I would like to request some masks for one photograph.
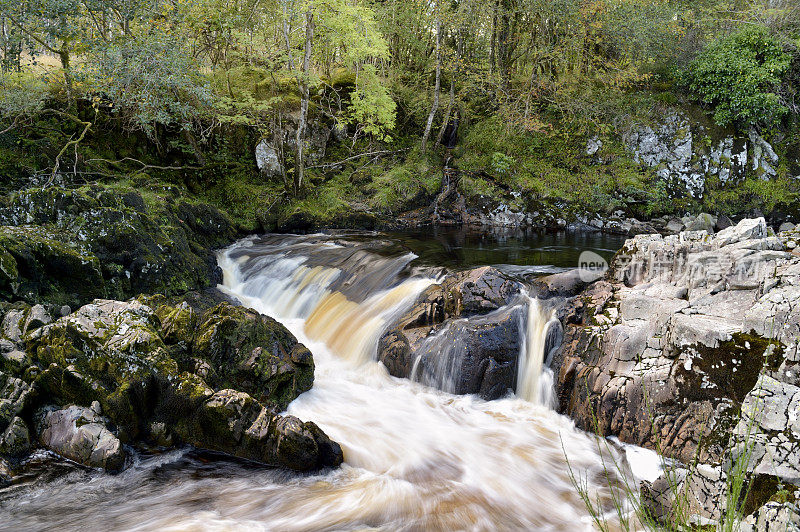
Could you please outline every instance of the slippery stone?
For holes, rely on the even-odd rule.
[[[121,442],[106,426],[107,421],[91,409],[72,405],[63,409],[46,409],[40,414],[39,425],[39,439],[42,445],[63,456],[85,465],[114,471],[123,468],[125,455]]]

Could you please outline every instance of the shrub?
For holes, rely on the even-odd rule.
[[[713,43],[692,62],[684,74],[684,83],[697,99],[714,108],[714,120],[722,127],[737,123],[775,125],[788,110],[781,102],[776,92],[791,64],[791,56],[783,51],[779,43],[770,36],[766,28],[756,27],[740,31]]]

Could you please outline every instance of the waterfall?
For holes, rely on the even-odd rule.
[[[549,357],[553,350],[560,344],[562,332],[560,321],[556,318],[554,309],[546,308],[538,298],[527,295],[528,305],[525,325],[521,330],[523,337],[518,366],[516,395],[526,400],[552,408],[556,407],[553,392],[554,379],[553,373],[549,366]]]
[[[323,342],[336,355],[357,365],[372,359],[382,332],[390,321],[409,307],[421,292],[436,280],[425,277],[408,277],[404,279],[401,274],[415,257],[412,253],[388,258],[369,253],[360,248],[323,241],[309,248],[307,239],[299,237],[286,237],[272,240],[267,239],[220,254],[218,260],[223,273],[223,284],[227,291],[234,293],[248,304],[271,316],[285,320],[302,320],[305,335],[315,341]]]
[[[377,339],[390,321],[406,311],[435,278],[411,265],[413,255],[378,247],[372,234],[368,242],[355,242],[332,235],[284,236],[245,239],[219,254],[226,290],[247,305],[280,321],[313,353],[315,365],[314,386],[291,403],[287,412],[305,421],[314,421],[343,448],[345,463],[337,469],[302,476],[235,462],[195,460],[183,450],[150,458],[118,475],[82,472],[96,476],[90,482],[60,482],[29,488],[23,497],[0,499],[4,526],[9,529],[76,529],[98,522],[111,529],[228,530],[280,530],[289,532],[315,530],[591,530],[593,522],[571,481],[570,470],[582,473],[593,500],[601,501],[613,528],[617,528],[606,480],[619,470],[606,470],[595,440],[577,429],[571,420],[521,397],[537,399],[545,387],[547,348],[558,338],[552,314],[534,299],[521,297],[497,312],[509,312],[507,319],[521,325],[506,340],[519,344],[526,363],[510,368],[521,373],[520,395],[487,402],[475,396],[454,395],[405,379],[391,377],[383,365],[374,360]],[[456,339],[460,328],[486,318],[477,316],[450,322],[430,349],[441,348]]]

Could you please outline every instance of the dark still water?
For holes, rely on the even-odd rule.
[[[438,228],[434,227],[412,232],[388,233],[391,238],[418,256],[422,264],[455,268],[468,268],[485,265],[550,266],[561,268],[574,268],[578,266],[578,258],[581,252],[588,250],[599,254],[608,260],[624,243],[627,237],[597,233],[567,231],[547,232],[512,230],[477,231],[461,228]]]

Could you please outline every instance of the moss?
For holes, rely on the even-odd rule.
[[[755,475],[747,484],[744,488],[744,493],[747,493],[747,497],[743,502],[741,509],[742,515],[749,515],[754,512],[766,503],[771,501],[783,503],[795,501],[795,495],[798,491],[797,487],[783,482],[777,477],[769,475]]]
[[[233,388],[247,392],[258,400],[283,409],[301,393],[310,389],[313,383],[314,359],[306,348],[299,344],[291,333],[272,319],[241,307],[235,307],[227,303],[223,303],[211,309],[202,316],[192,351],[193,355],[205,360],[216,370],[212,386],[223,388]]]

